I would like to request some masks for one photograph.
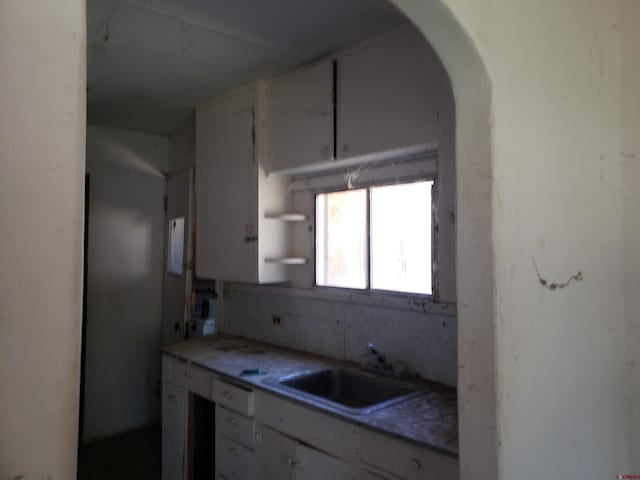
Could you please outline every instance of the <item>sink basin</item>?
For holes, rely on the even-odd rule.
[[[316,402],[352,414],[363,415],[421,395],[424,393],[408,387],[393,379],[354,370],[338,368],[309,373],[304,373],[284,378],[280,381],[279,385],[288,389],[292,389],[298,394]]]

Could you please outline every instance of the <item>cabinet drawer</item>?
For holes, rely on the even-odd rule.
[[[250,448],[254,448],[254,436],[255,434],[254,421],[227,409],[218,404],[216,407],[216,428],[222,433],[241,444]]]
[[[256,478],[253,474],[256,463],[256,458],[254,452],[236,442],[221,434],[216,434],[216,468],[219,476],[231,480],[246,480]]]
[[[353,480],[352,467],[347,463],[336,458],[299,443],[296,447],[296,480]]]
[[[214,402],[222,405],[232,410],[240,413],[248,417],[253,416],[254,412],[254,393],[250,391],[217,379],[214,379],[212,383],[212,397]]]
[[[398,477],[392,476],[389,474],[384,474],[377,472],[375,473],[369,470],[361,469],[359,479],[362,480],[398,480]]]
[[[256,421],[304,442],[343,460],[353,463],[358,461],[357,448],[358,428],[351,424],[312,410],[306,407],[281,399],[269,394],[258,391],[256,405]]]
[[[170,364],[170,379],[175,382],[180,384],[188,388],[188,390],[192,391],[208,399],[211,399],[211,383],[212,375],[206,370],[184,362],[173,360]]]
[[[362,462],[378,467],[383,471],[397,475],[408,480],[424,479],[427,475],[430,480],[458,480],[458,465],[456,461],[447,457],[433,453],[387,437],[364,430],[361,430],[361,458]]]

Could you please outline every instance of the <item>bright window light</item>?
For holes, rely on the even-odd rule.
[[[321,286],[388,291],[427,295],[433,294],[432,275],[432,191],[434,182],[430,180],[319,194],[316,197],[316,284]]]
[[[361,189],[316,195],[316,284],[323,286],[363,289],[367,288],[367,189]]]
[[[431,213],[433,181],[425,181],[371,188],[370,220],[371,224],[371,289],[424,294],[432,294],[432,217]]]

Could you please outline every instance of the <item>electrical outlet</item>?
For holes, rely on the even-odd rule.
[[[272,314],[272,323],[275,325],[280,325],[281,321],[281,317],[277,314]]]

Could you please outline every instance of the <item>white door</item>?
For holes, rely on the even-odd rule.
[[[193,169],[187,169],[175,173],[169,174],[166,179],[165,228],[165,261],[162,316],[162,345],[166,346],[184,340],[188,321],[190,316],[189,299],[191,286],[193,262],[192,257],[192,224],[193,213],[192,197]]]

